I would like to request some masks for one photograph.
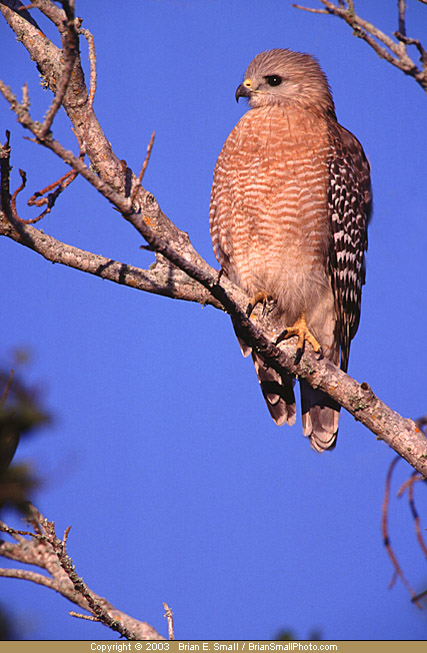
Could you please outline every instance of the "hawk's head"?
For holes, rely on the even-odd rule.
[[[243,83],[236,89],[236,101],[241,97],[247,97],[252,108],[275,104],[284,106],[295,105],[305,108],[315,108],[335,117],[334,106],[330,89],[325,75],[314,57],[307,54],[294,52],[287,49],[274,49],[269,51],[262,52],[255,57],[247,69]]]

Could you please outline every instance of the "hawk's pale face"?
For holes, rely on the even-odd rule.
[[[263,71],[259,71],[255,74],[247,75],[244,82],[237,88],[236,97],[248,97],[249,103],[252,108],[268,105],[277,104],[282,104],[302,94],[303,88],[303,80],[290,79],[285,76],[284,72],[277,70],[273,75]]]
[[[244,81],[236,91],[236,100],[240,97],[247,97],[252,108],[270,105],[280,105],[297,104],[304,108],[315,107],[320,107],[328,112],[333,111],[333,102],[326,78],[316,60],[310,55],[279,49],[259,53],[251,63],[246,71]]]

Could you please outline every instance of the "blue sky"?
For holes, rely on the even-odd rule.
[[[22,371],[40,390],[55,419],[53,425],[22,444],[15,461],[31,461],[44,481],[34,503],[62,531],[70,524],[69,553],[89,586],[116,606],[167,634],[162,601],[173,607],[177,638],[271,639],[283,628],[304,639],[316,628],[324,639],[425,639],[427,632],[427,614],[414,607],[401,583],[388,590],[392,568],[382,543],[380,521],[385,476],[394,453],[344,411],[336,451],[317,456],[302,435],[300,426],[277,428],[269,418],[250,362],[242,358],[227,316],[215,310],[145,294],[51,263],[3,238],[0,262],[2,285],[2,361],[7,363],[14,348],[29,348],[33,364]],[[155,195],[165,213],[188,234],[197,250],[215,266],[207,222],[212,171],[225,138],[246,109],[233,95],[250,60],[261,50],[284,47],[316,54],[330,81],[340,122],[358,136],[371,162],[374,200],[360,328],[351,349],[349,374],[370,384],[376,393],[404,416],[417,417],[427,412],[425,327],[427,312],[425,273],[427,187],[425,183],[426,99],[417,83],[381,60],[338,19],[296,11],[287,0],[153,0],[77,2],[77,13],[94,35],[98,59],[98,87],[94,109],[117,155],[138,172],[153,128],[157,138],[143,185]],[[153,256],[140,250],[141,239],[83,179],[77,179],[40,227],[66,243],[146,268]],[[115,636],[104,627],[67,616],[73,606],[49,590],[19,581],[1,580],[0,599],[13,611],[24,639],[100,639]],[[18,166],[27,170],[30,190],[40,189],[64,173],[67,168],[50,153],[23,139],[25,133],[1,98],[0,128],[12,130],[13,187],[18,186]],[[42,117],[52,96],[40,88],[38,73],[8,27],[0,23],[2,49],[1,78],[18,93],[28,80],[34,117]],[[417,546],[407,502],[393,498],[390,520],[392,542],[408,578],[419,592],[427,587],[425,561]],[[358,12],[389,33],[396,29],[395,3],[357,0]],[[427,40],[426,7],[408,0],[408,34]],[[74,138],[63,114],[54,123],[54,135],[75,150]],[[412,469],[402,460],[396,471],[392,496]],[[416,487],[417,505],[426,525],[425,488]],[[20,213],[27,218],[34,214],[21,202]],[[49,25],[34,12],[41,26],[52,35]]]

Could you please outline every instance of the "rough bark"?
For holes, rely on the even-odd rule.
[[[363,40],[376,52],[378,56],[413,78],[427,93],[427,51],[418,38],[409,38],[406,33],[406,5],[405,0],[397,0],[397,20],[398,30],[393,33],[395,40],[376,26],[359,16],[355,10],[354,0],[338,0],[337,4],[331,0],[319,0],[325,8],[321,9],[308,7],[297,4],[292,5],[296,8],[313,13],[330,15],[338,17],[345,21],[353,30],[353,35]],[[421,67],[408,55],[407,46],[414,46],[418,52]],[[425,0],[420,0],[423,4],[427,4]]]
[[[153,640],[165,639],[147,623],[138,620],[115,608],[110,602],[91,591],[82,579],[76,573],[74,564],[67,554],[66,543],[70,529],[66,530],[61,541],[55,533],[55,524],[46,520],[33,506],[29,506],[29,514],[27,520],[33,528],[33,532],[13,529],[0,521],[0,532],[6,533],[14,537],[14,542],[0,541],[0,555],[13,561],[43,569],[48,575],[25,569],[0,569],[1,577],[27,580],[54,590],[86,612],[92,614],[92,620],[98,621],[129,640]],[[88,616],[74,613],[71,615],[83,618]]]

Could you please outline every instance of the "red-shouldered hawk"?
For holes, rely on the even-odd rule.
[[[247,96],[251,109],[240,120],[225,142],[215,167],[210,209],[210,226],[215,254],[225,274],[252,297],[248,311],[258,302],[272,300],[278,320],[279,339],[297,335],[299,351],[308,342],[337,366],[341,352],[341,369],[347,370],[350,342],[357,330],[360,316],[361,287],[364,282],[364,258],[367,247],[367,228],[371,204],[370,169],[361,145],[355,137],[337,122],[332,96],[326,77],[313,56],[282,49],[274,49],[257,55],[246,71],[244,82],[237,88],[236,99]],[[309,436],[314,449],[320,452],[335,446],[338,427],[339,406],[325,394],[300,380],[303,434]],[[257,353],[251,352],[257,374],[270,414],[278,425],[295,423],[294,377],[285,372],[280,374],[268,367]],[[243,355],[249,355],[250,349],[241,342]]]

